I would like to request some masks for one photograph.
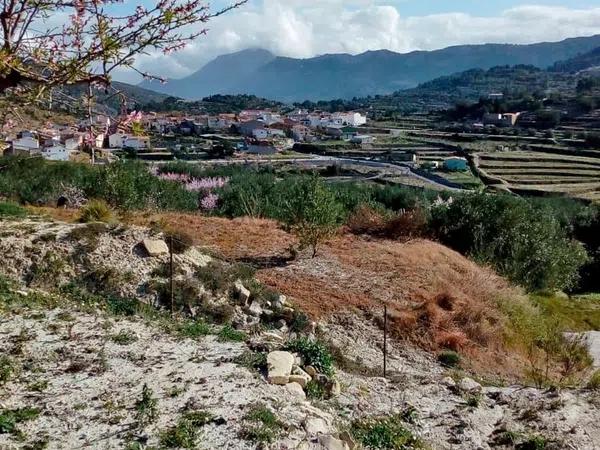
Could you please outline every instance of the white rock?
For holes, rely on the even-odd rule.
[[[149,256],[154,257],[164,255],[169,253],[169,248],[164,240],[160,240],[144,239],[142,243],[147,252]]]
[[[261,336],[266,340],[270,341],[283,342],[284,340],[284,338],[278,334],[277,334],[273,332],[263,332]]]
[[[285,388],[292,397],[297,400],[304,400],[306,399],[306,395],[301,385],[296,382],[293,382],[286,384]]]
[[[256,317],[260,317],[262,315],[263,311],[263,310],[260,304],[256,301],[253,301],[248,309],[249,314],[250,314]]]
[[[329,428],[325,420],[321,418],[313,417],[309,417],[304,422],[304,428],[306,432],[309,436],[316,436],[321,434],[325,434],[329,433]]]
[[[338,380],[334,378],[332,381],[331,388],[330,392],[331,396],[336,397],[340,395],[341,393],[341,386]]]
[[[294,362],[294,358],[291,353],[283,351],[276,351],[268,353],[267,357],[268,381],[273,384],[286,385],[289,381],[289,377],[291,373]]]
[[[234,288],[239,300],[245,305],[248,301],[251,295],[250,291],[246,288],[244,286],[240,280],[237,280],[234,285]]]
[[[319,437],[319,442],[322,447],[327,450],[349,450],[349,446],[345,442],[330,435],[323,435]]]
[[[450,377],[445,377],[441,380],[441,384],[443,385],[451,388],[456,386],[456,382]]]
[[[291,382],[296,382],[302,386],[303,388],[306,387],[307,383],[311,381],[312,377],[307,373],[305,371],[298,367],[297,367],[293,369],[292,373],[289,378],[290,383]]]
[[[481,391],[482,389],[482,385],[470,378],[466,377],[462,379],[461,379],[459,383],[458,384],[459,389],[462,391],[472,393],[476,393]]]

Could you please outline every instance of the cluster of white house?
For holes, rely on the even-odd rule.
[[[67,161],[80,151],[86,142],[86,137],[90,135],[86,130],[90,125],[83,122],[77,126],[48,124],[44,128],[35,131],[29,130],[24,130],[4,136],[1,141],[5,142],[4,148],[0,148],[6,154],[31,156],[38,155],[48,160],[59,161]],[[136,149],[149,148],[150,142],[148,136],[137,136],[117,127],[111,133],[111,119],[105,116],[98,116],[93,118],[93,125],[95,130],[105,130],[105,132],[95,133],[92,141],[86,143],[97,149],[110,148],[114,149],[130,147]]]
[[[235,130],[246,139],[245,151],[252,153],[268,153],[292,147],[295,142],[311,142],[321,139],[343,139],[361,144],[372,143],[373,137],[359,133],[358,127],[367,123],[367,117],[359,112],[343,112],[331,113],[316,111],[297,110],[285,115],[275,112],[264,110],[244,110],[237,114],[199,115],[184,118],[150,113],[144,117],[143,124],[146,129],[163,134],[203,135],[207,130],[222,131],[228,131]],[[115,149],[117,143],[110,142],[110,147]]]

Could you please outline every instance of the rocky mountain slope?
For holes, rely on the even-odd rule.
[[[307,59],[276,57],[263,50],[249,50],[219,57],[188,77],[162,85],[156,82],[142,82],[141,87],[190,99],[199,99],[212,94],[252,94],[271,99],[283,101],[297,101],[360,97],[379,94],[388,94],[395,91],[414,87],[420,83],[461,71],[477,68],[486,69],[500,65],[530,64],[543,69],[558,61],[569,59],[600,46],[600,35],[596,36],[568,39],[560,42],[525,45],[494,44],[457,46],[433,51],[418,51],[405,54],[400,54],[385,50],[367,52],[356,56],[344,54],[324,55]]]
[[[299,325],[301,307],[324,302],[335,291],[344,292],[345,298],[358,297],[361,281],[359,272],[348,273],[350,265],[363,270],[363,281],[381,271],[391,284],[394,276],[386,267],[401,249],[380,247],[360,250],[364,258],[373,250],[385,256],[370,274],[351,248],[360,244],[350,241],[339,254],[329,249],[314,268],[309,261],[285,269],[274,267],[258,274],[259,279],[281,279],[287,298],[267,292],[241,271],[236,272],[237,281],[224,275],[236,265],[230,261],[267,255],[263,266],[271,264],[290,237],[259,222],[204,218],[187,226],[202,241],[175,254],[176,290],[185,280],[202,279],[198,303],[184,316],[174,319],[146,305],[161,306],[160,283],[165,281],[165,266],[169,260],[162,233],[147,227],[55,222],[45,218],[33,217],[0,221],[0,338],[5,344],[0,351],[0,448],[208,448],[339,449],[362,448],[504,449],[521,448],[592,449],[600,440],[599,393],[582,390],[545,391],[521,386],[496,386],[475,381],[461,369],[445,367],[405,339],[388,341],[388,377],[381,378],[381,328],[376,316],[363,313],[370,303],[342,305],[339,298],[323,310],[311,308],[319,322]],[[460,283],[475,296],[475,289],[507,289],[499,279],[483,288],[465,285],[495,278],[453,253],[419,241],[403,252],[409,258],[395,276],[408,276],[409,266],[421,264],[437,268],[419,276],[415,267],[409,280],[397,280],[405,286],[404,297],[425,296],[436,272],[456,274],[448,283]],[[315,285],[310,294],[289,281],[289,276],[307,277],[310,270],[332,280],[327,292]],[[202,311],[230,310],[235,328],[195,318]],[[363,292],[363,302],[370,296],[393,299],[395,285],[379,286],[383,279],[373,279],[374,293]],[[333,374],[323,346],[308,343],[326,342],[334,360]],[[368,447],[376,438],[402,446]],[[273,235],[269,242],[254,237],[267,231]],[[339,269],[337,281],[330,269],[334,263]],[[225,278],[226,287],[233,295],[218,289]],[[235,228],[245,230],[244,234],[231,234]],[[135,306],[127,298],[143,300]]]

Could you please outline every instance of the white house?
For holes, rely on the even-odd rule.
[[[48,147],[44,148],[41,153],[42,157],[48,160],[55,161],[69,161],[70,152],[65,145],[59,144],[58,143]]]
[[[39,152],[40,146],[38,139],[31,136],[25,136],[18,139],[12,141],[12,147],[14,152],[22,152],[35,153]]]
[[[119,149],[123,148],[124,144],[124,142],[127,138],[128,136],[127,135],[123,133],[117,132],[118,133],[111,134],[108,139],[109,141],[109,148],[115,149]]]
[[[367,117],[357,112],[341,112],[337,113],[334,113],[331,120],[333,123],[347,125],[355,127],[363,125],[367,123]]]
[[[128,136],[123,143],[123,147],[132,148],[137,150],[149,148],[150,142],[150,138],[146,136]]]
[[[252,135],[254,138],[262,140],[262,139],[266,139],[269,135],[269,130],[265,128],[256,128],[252,130]]]
[[[67,150],[72,151],[76,151],[82,143],[83,141],[82,136],[74,136],[76,137],[65,139],[65,140],[64,144]]]

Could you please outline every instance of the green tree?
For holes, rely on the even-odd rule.
[[[284,197],[281,220],[298,238],[300,245],[300,250],[311,247],[313,258],[317,253],[319,244],[333,236],[343,218],[343,207],[336,199],[335,193],[330,190],[317,176],[299,178],[288,186],[288,192],[282,193]]]

